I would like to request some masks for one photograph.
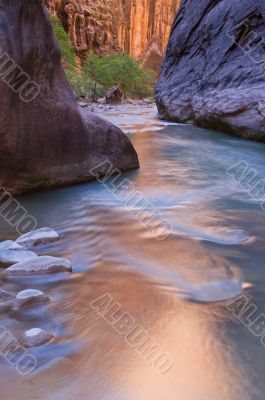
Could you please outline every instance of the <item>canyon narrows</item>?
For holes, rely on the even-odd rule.
[[[0,378],[0,400],[208,400],[265,400],[265,247],[265,0],[0,0]]]
[[[108,0],[46,0],[47,7],[51,15],[57,14],[64,28],[69,34],[75,49],[81,56],[92,50],[99,54],[105,54],[114,51],[123,51],[138,59],[147,67],[158,70],[163,60],[165,51],[171,28],[180,0]]]
[[[0,47],[1,51],[0,132],[1,141],[0,158],[0,177],[2,185],[12,193],[18,194],[30,191],[88,181],[94,178],[91,169],[108,160],[117,169],[124,171],[139,167],[137,154],[126,135],[117,127],[89,112],[85,120],[80,113],[75,99],[65,77],[61,63],[60,52],[43,1],[27,0],[12,0],[7,3],[0,1],[1,7]],[[31,80],[30,87],[26,82],[29,76]],[[99,173],[106,173],[103,166]]]
[[[161,117],[169,120],[181,122],[191,121],[200,126],[233,134],[248,139],[265,141],[265,70],[264,66],[265,56],[265,4],[263,0],[242,1],[232,0],[197,0],[194,8],[194,0],[183,0],[180,8],[175,19],[166,55],[157,89],[157,103]]]

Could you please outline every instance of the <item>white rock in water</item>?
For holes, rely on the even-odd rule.
[[[37,275],[47,274],[59,272],[71,272],[72,270],[71,262],[65,258],[61,258],[46,256],[41,256],[30,260],[15,264],[3,271],[3,274],[8,275],[14,276]]]
[[[10,240],[6,240],[8,241],[1,242],[0,245],[0,251],[5,250],[15,250],[17,251],[22,250],[26,250],[25,248],[14,241]]]
[[[25,347],[39,346],[48,342],[53,338],[52,334],[46,331],[39,328],[32,328],[32,329],[25,331],[24,335],[23,336],[22,342]]]
[[[28,337],[33,337],[40,334],[43,331],[39,328],[33,328],[25,332],[25,336]]]
[[[38,304],[40,303],[47,302],[51,299],[42,292],[38,290],[34,289],[27,289],[18,293],[14,302],[14,306],[15,308],[23,306]]]
[[[30,232],[23,235],[19,237],[16,241],[17,244],[27,247],[37,246],[37,245],[50,243],[56,241],[60,238],[57,232],[50,228],[42,228]]]
[[[0,266],[9,266],[14,264],[16,263],[23,262],[39,257],[34,253],[29,251],[21,250],[18,251],[14,250],[3,250],[1,251],[0,252]]]
[[[30,298],[44,296],[44,293],[41,291],[34,289],[25,289],[27,290],[20,291],[16,296],[17,299],[28,299]]]

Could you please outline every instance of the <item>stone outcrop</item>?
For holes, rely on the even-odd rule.
[[[14,241],[10,240],[6,240],[8,241],[0,242],[0,252],[4,250],[20,251],[24,251],[25,249],[25,248]]]
[[[27,248],[45,244],[49,244],[54,242],[60,239],[60,237],[58,233],[54,230],[53,229],[44,227],[44,228],[37,229],[29,232],[20,236],[15,242],[19,245]],[[0,250],[1,248],[1,242],[0,244]]]
[[[7,2],[0,0],[0,77],[0,182],[4,189],[16,194],[53,187],[88,181],[95,177],[90,171],[98,165],[107,161],[120,171],[126,171],[139,166],[137,155],[127,136],[123,134],[121,130],[91,113],[87,113],[86,120],[81,115],[75,99],[65,77],[61,64],[60,53],[43,0],[11,0]],[[106,174],[103,170],[98,174]]]
[[[34,289],[27,289],[17,293],[17,294],[14,300],[11,305],[14,311],[18,311],[24,308],[40,305],[47,303],[51,302],[50,301],[49,297],[46,295],[41,291]]]
[[[23,336],[21,340],[21,344],[22,343],[24,347],[28,347],[39,346],[44,344],[50,341],[53,337],[53,335],[49,332],[45,330],[38,328],[33,328],[31,329],[26,331]]]
[[[38,275],[43,275],[60,272],[72,272],[72,266],[70,261],[64,258],[55,257],[49,256],[42,256],[34,258],[28,260],[19,262],[11,266],[2,272],[4,275],[15,276]]]
[[[138,59],[146,66],[154,69],[158,69],[162,62],[172,23],[180,0],[46,0],[47,5],[51,14],[57,14],[61,21],[65,29],[69,34],[76,50],[81,56],[86,54],[89,50],[94,51],[99,54],[104,54],[113,51],[123,51],[128,53],[133,57]]]
[[[200,126],[227,132],[248,139],[265,141],[265,4],[264,0],[198,0],[194,7],[194,0],[183,0],[174,22],[166,56],[157,88],[157,102],[161,118],[182,122],[192,121]]]
[[[116,85],[108,90],[106,94],[106,104],[121,104],[124,99],[124,94],[121,89],[119,85]]]
[[[17,250],[19,251],[13,250],[3,250],[1,251],[0,252],[0,267],[2,267],[11,266],[11,265],[19,262],[24,261],[32,260],[33,258],[37,258],[36,254],[30,251],[25,251]]]

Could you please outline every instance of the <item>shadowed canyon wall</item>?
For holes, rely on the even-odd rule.
[[[189,0],[182,0],[181,5],[174,22],[168,47],[157,88],[157,103],[161,117],[175,121],[191,121],[203,127],[224,131],[248,139],[265,141],[265,4],[264,0]]]
[[[49,11],[52,15],[57,14],[61,21],[65,29],[69,34],[76,50],[81,56],[91,50],[99,54],[104,54],[113,51],[125,51],[135,58],[139,59],[145,66],[155,69],[159,69],[163,59],[173,20],[179,5],[180,0],[46,0]]]

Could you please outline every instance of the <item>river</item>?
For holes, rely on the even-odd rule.
[[[38,221],[39,227],[48,226],[58,231],[62,238],[60,242],[40,248],[40,253],[66,257],[73,262],[73,274],[14,278],[2,282],[2,287],[14,292],[28,288],[40,289],[53,300],[50,307],[20,315],[1,315],[1,323],[17,337],[26,329],[34,327],[46,328],[54,333],[56,339],[45,345],[27,350],[38,360],[38,366],[32,375],[22,376],[2,357],[0,361],[0,398],[7,400],[162,400],[264,400],[265,386],[265,348],[260,337],[251,332],[251,320],[247,323],[239,319],[233,307],[234,299],[241,295],[254,305],[257,318],[265,312],[265,212],[247,184],[243,186],[232,176],[233,166],[241,162],[253,169],[257,178],[263,179],[265,167],[265,144],[240,140],[231,136],[187,125],[158,121],[155,107],[135,106],[123,111],[109,111],[103,114],[105,118],[120,126],[130,137],[139,155],[141,169],[123,175],[118,181],[125,178],[134,185],[135,190],[149,205],[142,213],[136,204],[124,202],[125,186],[122,197],[103,182],[96,182],[20,197],[22,204]],[[134,327],[140,326],[170,360],[165,370],[131,345],[114,323],[114,314],[107,320],[96,305],[99,298],[109,299],[121,315],[125,313]],[[168,221],[168,232],[151,229],[145,222],[149,214],[161,221]],[[0,219],[0,240],[13,239],[18,235],[8,224]]]

